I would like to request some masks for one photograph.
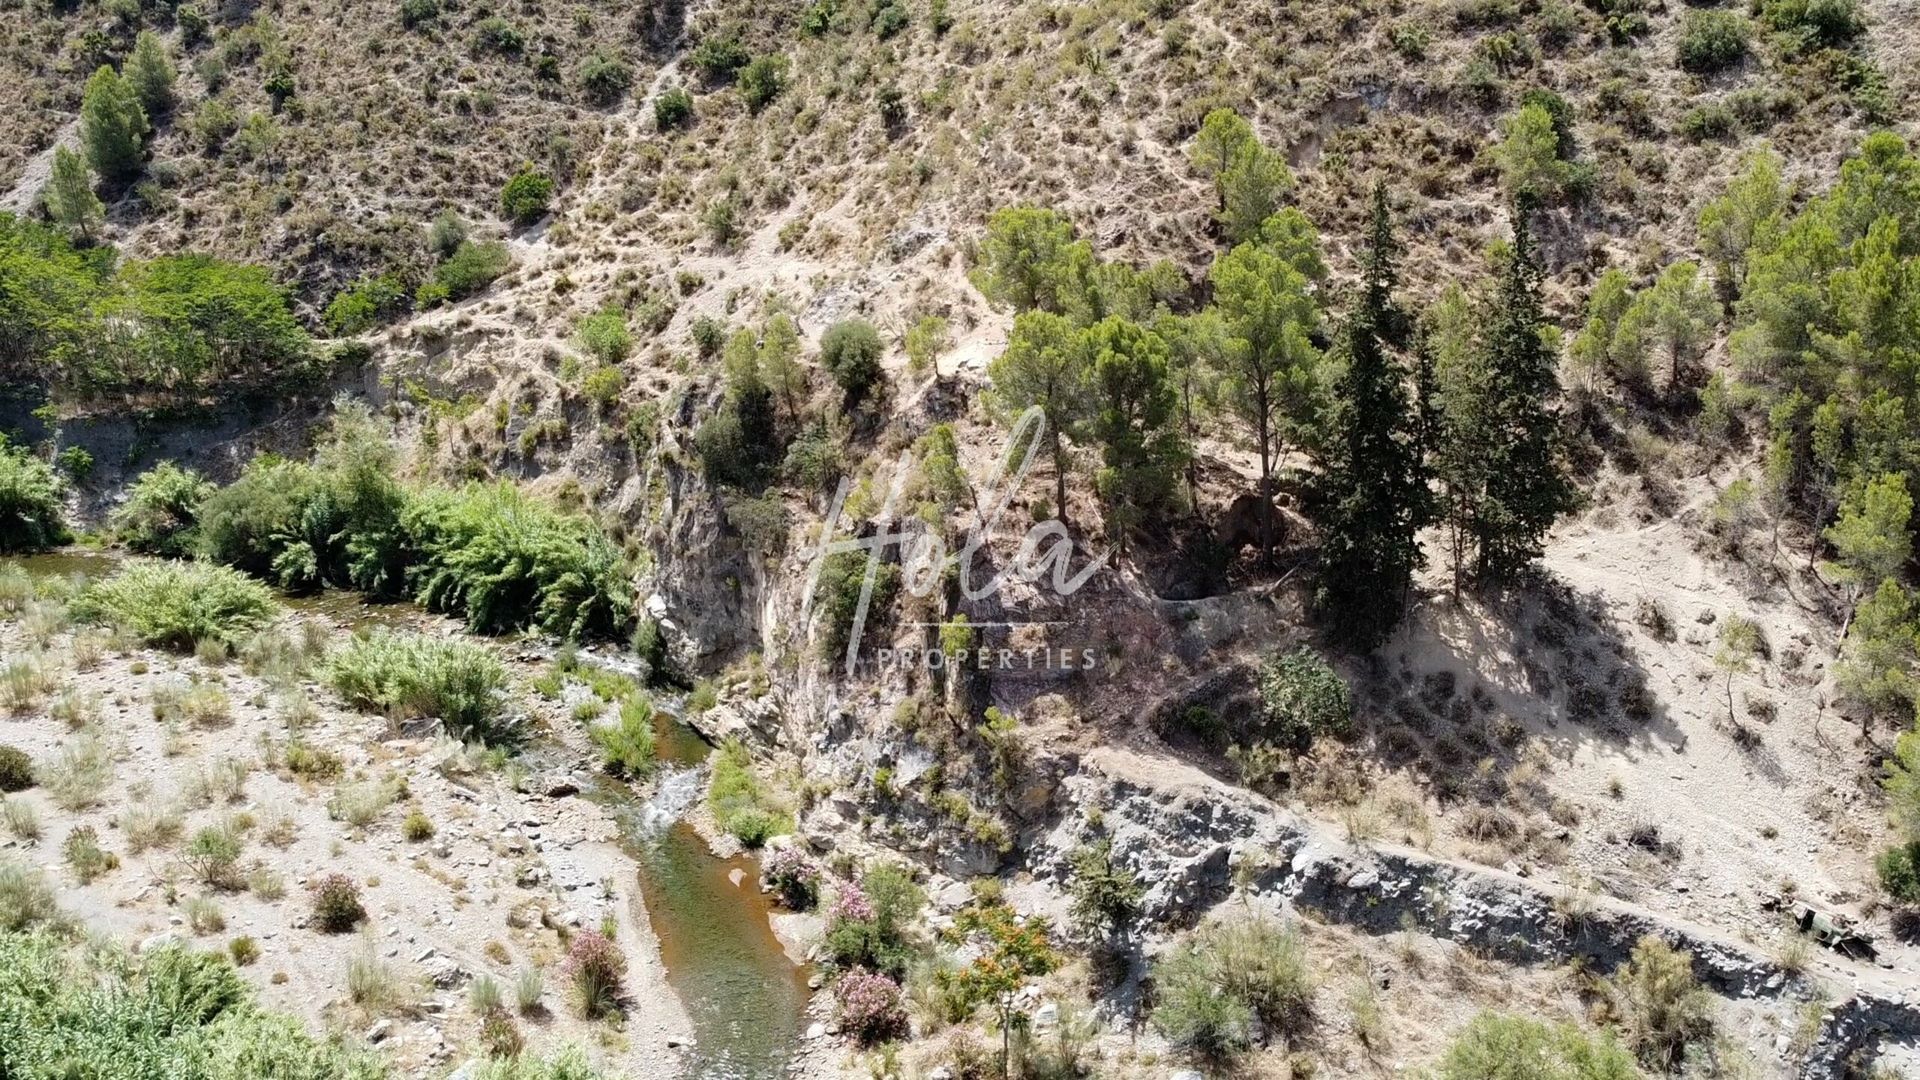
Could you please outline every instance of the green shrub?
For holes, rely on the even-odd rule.
[[[1206,1058],[1222,1058],[1249,1048],[1256,1028],[1271,1033],[1297,1032],[1309,1017],[1314,989],[1297,933],[1271,919],[1249,917],[1209,926],[1164,953],[1153,969],[1158,998],[1150,1019],[1174,1046]]]
[[[836,662],[846,653],[866,578],[868,560],[861,551],[845,551],[829,556],[823,565],[815,590],[815,602],[821,612],[821,655]],[[874,585],[869,597],[863,633],[871,633],[888,618],[899,586],[901,572],[896,564],[883,562],[874,567]]]
[[[69,542],[71,536],[64,523],[61,482],[51,467],[31,454],[24,448],[11,446],[0,435],[0,554],[43,550]]]
[[[439,0],[402,0],[400,11],[402,24],[406,29],[415,29],[437,18],[440,13]]]
[[[55,465],[76,484],[84,486],[95,466],[93,455],[83,447],[70,445],[61,449],[55,456]]]
[[[271,620],[279,610],[269,590],[232,569],[200,563],[144,561],[131,562],[110,577],[87,586],[73,604],[74,616],[80,620],[123,628],[148,644],[189,651],[205,640],[234,646]]]
[[[227,889],[238,888],[241,880],[237,868],[242,849],[242,839],[236,831],[223,825],[212,825],[200,828],[188,842],[182,854],[182,861],[197,881],[212,888]]]
[[[1881,887],[1890,898],[1897,902],[1911,905],[1920,904],[1920,838],[1887,848],[1877,857],[1876,866]]]
[[[462,616],[471,631],[488,634],[529,627],[566,639],[624,637],[632,619],[632,591],[622,555],[590,520],[549,507],[506,485],[472,484],[457,490],[431,490],[418,496],[405,510],[404,528],[420,558],[408,574],[416,599],[431,610]]]
[[[1688,1047],[1709,1038],[1713,1028],[1711,998],[1692,974],[1692,956],[1649,934],[1636,944],[1629,962],[1616,971],[1606,988],[1625,1039],[1643,1064],[1663,1072],[1673,1070],[1688,1056]]]
[[[583,65],[581,78],[583,88],[590,99],[602,105],[612,105],[627,93],[632,83],[632,69],[616,55],[596,51]]]
[[[511,23],[499,16],[490,16],[476,24],[474,40],[476,50],[510,56],[521,54],[525,45],[524,35]]]
[[[634,692],[624,700],[615,724],[592,728],[591,735],[601,751],[603,765],[612,775],[628,777],[644,777],[652,771],[655,753],[654,710],[650,700],[642,693]]]
[[[325,668],[327,680],[350,704],[360,708],[378,710],[396,718],[429,717],[441,720],[448,734],[461,739],[495,743],[509,738],[513,733],[499,723],[505,707],[506,669],[490,649],[470,642],[381,629],[355,638],[329,658]]]
[[[865,320],[853,319],[834,323],[822,336],[820,350],[821,363],[852,403],[862,400],[882,376],[880,360],[885,351],[877,330]]]
[[[429,281],[425,282],[416,293],[416,304],[423,309],[436,306],[440,303],[461,300],[481,292],[507,271],[512,264],[512,256],[506,245],[498,242],[478,243],[462,240],[445,260],[436,266]]]
[[[787,86],[789,62],[783,54],[767,54],[755,58],[738,73],[738,86],[742,97],[750,109],[757,112],[780,96]]]
[[[1607,1033],[1591,1038],[1570,1025],[1549,1023],[1517,1016],[1481,1012],[1454,1041],[1439,1064],[1439,1080],[1637,1080],[1640,1074],[1631,1055]]]
[[[729,82],[752,58],[736,34],[730,31],[703,37],[690,53],[689,60],[709,83]]]
[[[1345,681],[1317,654],[1304,646],[1290,653],[1271,659],[1263,669],[1260,682],[1262,717],[1268,733],[1297,746],[1304,746],[1319,734],[1344,735],[1351,725],[1352,707],[1350,691]]]
[[[111,515],[108,525],[116,539],[133,551],[143,554],[178,558],[191,554],[197,541],[196,527],[201,507],[217,488],[192,471],[166,460],[139,477],[131,487],[126,502]]]
[[[880,39],[884,40],[894,36],[906,28],[910,20],[909,13],[900,0],[881,0],[880,4],[876,7],[870,20],[870,28]]]
[[[34,785],[34,769],[30,756],[16,747],[0,745],[0,793],[11,793],[27,789]]]
[[[717,822],[748,847],[758,847],[771,837],[791,830],[791,820],[765,789],[751,770],[751,761],[744,746],[735,739],[722,745],[713,757],[708,800]]]
[[[1681,39],[1678,50],[1678,63],[1683,70],[1698,74],[1712,74],[1733,66],[1745,58],[1749,45],[1749,30],[1745,17],[1730,11],[1689,9],[1684,16]]]
[[[323,319],[330,333],[337,336],[359,334],[382,324],[404,313],[407,308],[409,297],[405,284],[396,273],[384,273],[361,278],[339,291],[328,304]]]
[[[657,130],[666,131],[690,125],[694,117],[694,101],[690,93],[681,87],[673,87],[664,91],[654,101],[654,114]]]
[[[1770,29],[1799,34],[1807,44],[1835,48],[1846,46],[1865,29],[1859,13],[1857,0],[1761,0],[1757,5],[1761,21]]]
[[[583,318],[576,327],[576,334],[583,349],[596,359],[605,364],[616,364],[626,359],[631,353],[633,342],[624,311],[616,305],[610,304]]]
[[[520,226],[532,225],[548,213],[555,183],[549,175],[529,164],[522,167],[501,190],[500,203],[502,211],[509,220]]]

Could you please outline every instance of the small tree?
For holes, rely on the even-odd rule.
[[[1680,262],[1667,267],[1652,286],[1638,295],[1621,317],[1615,331],[1614,355],[1636,370],[1644,370],[1646,353],[1664,353],[1667,360],[1667,387],[1669,394],[1679,387],[1683,370],[1697,359],[1712,338],[1720,307],[1695,262]]]
[[[1909,524],[1913,507],[1904,473],[1885,473],[1852,490],[1842,503],[1838,520],[1822,534],[1835,548],[1836,559],[1827,565],[1830,572],[1849,585],[1849,614],[1865,589],[1895,576],[1912,555],[1912,541]]]
[[[1125,936],[1138,915],[1144,890],[1136,875],[1127,867],[1115,863],[1112,857],[1112,842],[1108,837],[1075,850],[1070,857],[1071,871],[1070,889],[1073,898],[1071,914],[1077,929],[1087,937],[1105,939]]]
[[[1046,311],[1032,310],[1017,316],[1006,351],[988,365],[995,405],[1004,419],[1011,421],[1030,408],[1039,408],[1046,425],[1055,472],[1055,513],[1063,524],[1067,522],[1066,481],[1068,470],[1067,436],[1079,430],[1089,408],[1089,364],[1082,336],[1066,318]]]
[[[172,61],[160,39],[150,31],[143,30],[137,35],[132,53],[123,66],[123,75],[149,117],[163,116],[172,110],[175,102],[174,84],[175,73]]]
[[[501,207],[504,214],[516,225],[525,226],[535,223],[548,212],[554,188],[552,177],[528,163],[506,184],[501,193]]]
[[[1759,627],[1754,621],[1738,615],[1729,615],[1722,624],[1719,636],[1719,643],[1714,656],[1714,663],[1726,674],[1725,693],[1730,724],[1736,724],[1731,687],[1734,675],[1744,673],[1759,651],[1761,640]]]
[[[1555,200],[1562,194],[1570,176],[1570,168],[1560,155],[1561,138],[1552,113],[1543,104],[1533,103],[1524,106],[1501,123],[1503,138],[1494,151],[1509,197],[1530,197],[1542,200]]]
[[[140,172],[142,157],[142,141],[150,129],[148,118],[134,89],[109,66],[103,65],[90,77],[84,92],[81,111],[81,140],[89,163],[95,172],[108,181],[122,181]]]
[[[738,85],[742,98],[752,111],[759,111],[776,99],[787,87],[789,63],[784,54],[770,54],[757,57],[739,71]]]
[[[884,346],[876,329],[864,320],[852,319],[835,323],[822,335],[820,351],[821,364],[844,392],[849,402],[856,403],[864,399],[882,375],[880,360],[884,352]]]
[[[71,230],[83,241],[88,241],[104,219],[104,206],[94,193],[90,174],[80,154],[61,144],[55,148],[50,178],[44,196],[48,211],[53,220]]]

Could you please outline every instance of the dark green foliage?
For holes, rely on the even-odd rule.
[[[404,281],[395,273],[385,273],[360,278],[337,293],[329,303],[323,316],[329,332],[335,335],[350,335],[362,333],[405,313],[409,303],[409,294]]]
[[[906,28],[910,21],[909,13],[900,0],[881,0],[880,4],[876,7],[870,20],[870,27],[877,37],[883,40],[890,38]]]
[[[1172,502],[1178,467],[1185,453],[1175,421],[1178,398],[1170,376],[1170,352],[1165,342],[1151,331],[1120,317],[1109,317],[1087,329],[1085,347],[1090,360],[1091,415],[1087,431],[1100,445],[1102,466],[1096,477],[1096,487],[1107,507],[1107,524],[1124,549],[1127,536]]]
[[[1683,14],[1682,34],[1677,57],[1680,68],[1698,74],[1712,74],[1734,66],[1746,57],[1749,41],[1749,26],[1744,16],[1729,11],[1690,9]]]
[[[470,631],[498,634],[526,627],[567,639],[625,637],[632,622],[632,592],[622,554],[590,519],[549,507],[506,484],[474,484],[455,490],[430,489],[417,495],[403,512],[403,528],[415,557],[407,572],[410,593],[427,608],[464,618]]]
[[[729,82],[751,61],[751,55],[740,41],[737,32],[727,31],[708,35],[702,38],[689,55],[690,62],[710,83]]]
[[[110,526],[115,538],[135,552],[166,557],[185,557],[193,554],[198,536],[196,527],[202,505],[217,488],[192,471],[170,462],[162,462],[139,477],[131,487],[126,501],[111,517]]]
[[[0,553],[41,551],[67,542],[72,538],[65,525],[61,482],[51,467],[28,452],[26,448],[12,446],[0,435]]]
[[[512,257],[506,245],[498,242],[477,243],[462,240],[449,257],[435,267],[431,279],[420,287],[415,301],[421,308],[430,308],[440,303],[464,299],[481,292],[512,265]]]
[[[24,751],[12,746],[0,745],[0,792],[13,793],[32,787],[35,782],[33,765],[30,757]]]
[[[880,362],[884,347],[877,331],[870,323],[858,318],[835,323],[826,330],[821,339],[820,354],[821,365],[841,388],[849,402],[856,403],[864,399],[872,388],[882,377]]]
[[[1903,904],[1920,905],[1920,838],[1887,848],[1877,857],[1876,866],[1881,887],[1891,899]]]
[[[394,453],[383,426],[362,406],[336,412],[329,434],[309,464],[263,456],[252,460],[237,481],[209,497],[200,509],[200,548],[208,557],[296,591],[332,586],[351,587],[376,596],[398,597],[407,589],[401,574],[409,562],[413,538],[403,533],[400,518],[408,497],[394,476]]]
[[[1319,617],[1336,640],[1363,651],[1381,644],[1401,620],[1414,571],[1424,562],[1416,534],[1431,518],[1431,502],[1416,411],[1407,394],[1413,372],[1393,353],[1406,337],[1407,321],[1394,300],[1399,246],[1392,232],[1384,185],[1374,188],[1372,220],[1359,297],[1338,344],[1343,362],[1332,388],[1315,491],[1322,542],[1315,596]]]
[[[510,56],[519,54],[525,47],[525,38],[519,29],[502,17],[491,16],[482,20],[476,25],[474,40],[476,50]]]
[[[84,93],[81,112],[81,141],[91,168],[108,182],[125,181],[138,174],[142,165],[143,141],[151,126],[136,89],[110,67],[102,65],[89,80]]]
[[[898,979],[903,976],[914,952],[909,927],[926,900],[923,892],[904,869],[882,864],[866,871],[857,884],[849,883],[829,908],[827,929],[821,943],[828,963],[841,970],[867,969]]]
[[[489,648],[469,641],[380,631],[357,637],[327,659],[326,679],[350,704],[401,719],[423,717],[440,719],[448,735],[464,740],[495,744],[514,742],[516,731],[502,722],[506,669]]]
[[[581,75],[582,86],[589,98],[601,105],[612,105],[626,94],[632,83],[632,68],[617,55],[596,51],[583,65]]]
[[[1304,646],[1269,660],[1262,670],[1260,681],[1262,734],[1272,736],[1295,748],[1302,748],[1319,735],[1344,735],[1352,725],[1352,697],[1345,680],[1314,652]]]
[[[756,57],[738,72],[737,84],[742,97],[750,109],[758,111],[780,96],[787,86],[789,61],[783,54],[770,54]]]
[[[136,37],[134,49],[123,67],[123,75],[148,117],[158,117],[170,112],[174,104],[174,73],[172,62],[159,38],[150,31],[141,31]]]
[[[1441,427],[1438,470],[1446,486],[1446,512],[1454,528],[1456,560],[1472,550],[1474,575],[1486,582],[1507,583],[1516,579],[1540,554],[1545,535],[1557,519],[1576,505],[1578,494],[1567,471],[1558,414],[1557,357],[1545,338],[1537,267],[1524,203],[1514,213],[1515,242],[1490,309],[1479,317],[1486,330],[1441,375]]]
[[[439,0],[402,0],[400,11],[402,24],[406,29],[416,29],[436,19],[440,13]]]
[[[768,482],[785,448],[778,436],[773,389],[768,385],[762,369],[761,356],[750,331],[743,330],[735,337],[742,345],[727,348],[727,394],[720,408],[702,424],[695,437],[696,448],[708,477],[716,483],[755,492]]]
[[[523,167],[502,189],[500,203],[503,214],[517,225],[526,226],[536,222],[548,212],[554,188],[553,179],[544,172],[529,164]]]
[[[855,643],[850,640],[870,569],[874,581],[867,602],[863,630],[869,635],[889,617],[900,582],[900,567],[892,562],[869,561],[864,552],[844,551],[829,556],[824,562],[814,592],[814,602],[821,612],[821,652],[828,660],[837,660]]]
[[[77,620],[122,627],[147,644],[188,651],[204,640],[234,645],[265,625],[279,610],[268,589],[229,568],[205,564],[141,560],[128,563],[112,576],[89,585],[74,602],[73,611]]]
[[[654,101],[654,114],[657,130],[664,131],[689,126],[694,118],[694,102],[691,94],[682,87],[673,87],[661,93]]]
[[[1756,6],[1762,23],[1770,29],[1799,34],[1807,44],[1828,47],[1842,47],[1848,44],[1865,29],[1859,12],[1857,0],[1761,0]]]

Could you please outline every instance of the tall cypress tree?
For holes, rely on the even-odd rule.
[[[1523,199],[1514,207],[1514,246],[1491,311],[1484,346],[1486,399],[1482,416],[1488,425],[1483,497],[1470,531],[1476,547],[1476,576],[1488,582],[1509,582],[1542,553],[1545,535],[1558,517],[1577,506],[1577,493],[1567,470],[1557,405],[1560,394],[1554,353],[1542,338],[1543,319],[1539,273],[1528,223],[1529,207]]]
[[[1415,533],[1431,519],[1433,501],[1422,459],[1422,414],[1408,399],[1409,368],[1395,354],[1407,337],[1408,320],[1394,301],[1399,245],[1393,233],[1385,186],[1374,188],[1372,221],[1358,301],[1340,337],[1344,368],[1334,382],[1317,492],[1322,543],[1315,598],[1320,617],[1334,638],[1354,648],[1371,649],[1383,642],[1402,618],[1413,573],[1424,561]]]

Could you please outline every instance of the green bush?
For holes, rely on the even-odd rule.
[[[516,173],[501,190],[500,203],[502,211],[508,219],[518,225],[524,226],[534,224],[548,212],[554,188],[554,182],[550,176],[529,164]]]
[[[524,35],[511,23],[499,16],[491,16],[480,21],[476,26],[474,38],[476,50],[510,56],[521,54],[525,45]]]
[[[820,608],[822,621],[821,640],[822,656],[837,663],[846,652],[866,577],[868,560],[861,551],[843,551],[830,556],[823,565],[815,590],[815,603]],[[863,631],[870,634],[889,616],[900,581],[899,566],[888,561],[875,566],[874,583],[869,599]]]
[[[1881,887],[1892,900],[1905,904],[1920,904],[1920,838],[1885,849],[1875,862]]]
[[[1857,0],[1760,0],[1758,7],[1761,21],[1770,29],[1799,34],[1807,44],[1835,48],[1846,46],[1865,29],[1859,13]]]
[[[234,646],[270,621],[279,609],[268,589],[232,569],[203,563],[144,561],[131,562],[110,577],[87,586],[76,599],[72,611],[79,620],[124,628],[148,644],[189,651],[205,640]]]
[[[608,772],[618,776],[637,778],[647,776],[653,769],[655,752],[654,711],[650,700],[643,693],[635,692],[623,700],[616,723],[593,728],[591,734],[601,751],[602,761]]]
[[[498,242],[478,243],[461,240],[449,257],[436,266],[431,277],[416,293],[416,304],[423,309],[436,306],[440,303],[461,300],[481,292],[512,266],[512,256],[506,245]]]
[[[751,56],[734,32],[704,36],[692,51],[689,58],[694,67],[712,84],[729,81],[750,62]]]
[[[197,542],[197,525],[201,507],[217,488],[194,472],[167,461],[142,474],[131,487],[127,500],[110,517],[109,526],[115,538],[133,551],[143,554],[178,558],[191,554]]]
[[[386,273],[361,278],[338,292],[328,304],[323,319],[330,333],[337,336],[358,334],[382,324],[406,312],[409,297],[405,284],[395,273]]]
[[[1351,725],[1352,706],[1350,691],[1345,681],[1317,654],[1304,646],[1290,653],[1271,659],[1262,670],[1260,692],[1265,732],[1302,748],[1319,734],[1344,735]]]
[[[736,740],[729,740],[713,756],[708,801],[717,822],[749,848],[758,847],[771,837],[792,830],[791,819],[769,794],[751,770],[751,760],[743,745]]]
[[[589,98],[602,105],[612,105],[627,93],[632,83],[632,68],[617,56],[596,51],[582,66],[582,85]]]
[[[770,54],[757,57],[739,71],[738,86],[742,97],[750,109],[757,112],[780,96],[787,86],[789,62],[783,54]]]
[[[44,550],[67,542],[72,538],[64,523],[61,481],[50,466],[32,455],[24,448],[11,446],[0,435],[0,554]]]
[[[850,402],[858,402],[866,396],[882,375],[880,363],[884,348],[877,330],[865,320],[854,319],[834,323],[822,336],[820,350],[821,364],[840,387]]]
[[[402,24],[406,29],[415,29],[436,19],[440,13],[439,0],[402,0],[400,11]]]
[[[0,857],[0,930],[10,934],[44,924],[54,924],[62,921],[53,891],[40,870]],[[0,969],[0,1025],[4,1023],[5,986],[11,975],[10,969]],[[0,1046],[5,1046],[6,1028],[0,1027]],[[4,949],[0,947],[0,957],[4,957]]]
[[[1282,1034],[1297,1031],[1310,1017],[1314,986],[1307,970],[1303,947],[1296,932],[1271,919],[1250,917],[1209,926],[1164,953],[1152,970],[1159,997],[1150,1016],[1153,1024],[1175,1046],[1205,1058],[1220,1059],[1250,1048],[1256,1029]]]
[[[632,621],[632,589],[622,554],[591,520],[541,504],[510,486],[475,484],[456,490],[430,490],[419,495],[406,510],[403,524],[419,560],[408,572],[415,598],[431,610],[462,616],[470,630],[486,634],[531,627],[564,639],[624,638]]]
[[[1689,1055],[1689,1047],[1709,1039],[1713,1028],[1713,1002],[1693,974],[1691,954],[1674,948],[1656,936],[1648,935],[1637,942],[1629,962],[1616,971],[1606,987],[1625,1039],[1645,1066],[1664,1072],[1676,1069]]]
[[[16,747],[0,745],[0,793],[12,793],[32,787],[35,781],[34,769],[30,756]]]
[[[618,305],[610,304],[579,321],[576,331],[581,347],[594,358],[605,364],[616,364],[628,357],[633,347],[633,339],[628,326],[625,312]]]
[[[1552,1024],[1517,1016],[1482,1013],[1453,1041],[1438,1067],[1439,1080],[1637,1080],[1641,1076],[1631,1055],[1607,1033],[1593,1038],[1566,1024]]]
[[[1745,18],[1731,11],[1690,9],[1685,13],[1678,53],[1678,63],[1683,70],[1698,74],[1712,74],[1733,66],[1745,58],[1749,45],[1749,29]]]
[[[501,722],[505,709],[505,690],[509,680],[504,666],[489,648],[471,642],[381,629],[354,639],[330,657],[324,670],[328,683],[353,706],[380,711],[397,718],[430,717],[440,719],[448,734],[457,738],[492,743],[511,741],[516,733]]]
[[[662,92],[654,101],[654,114],[657,130],[665,131],[690,125],[694,116],[694,101],[690,93],[683,88],[673,87]]]

